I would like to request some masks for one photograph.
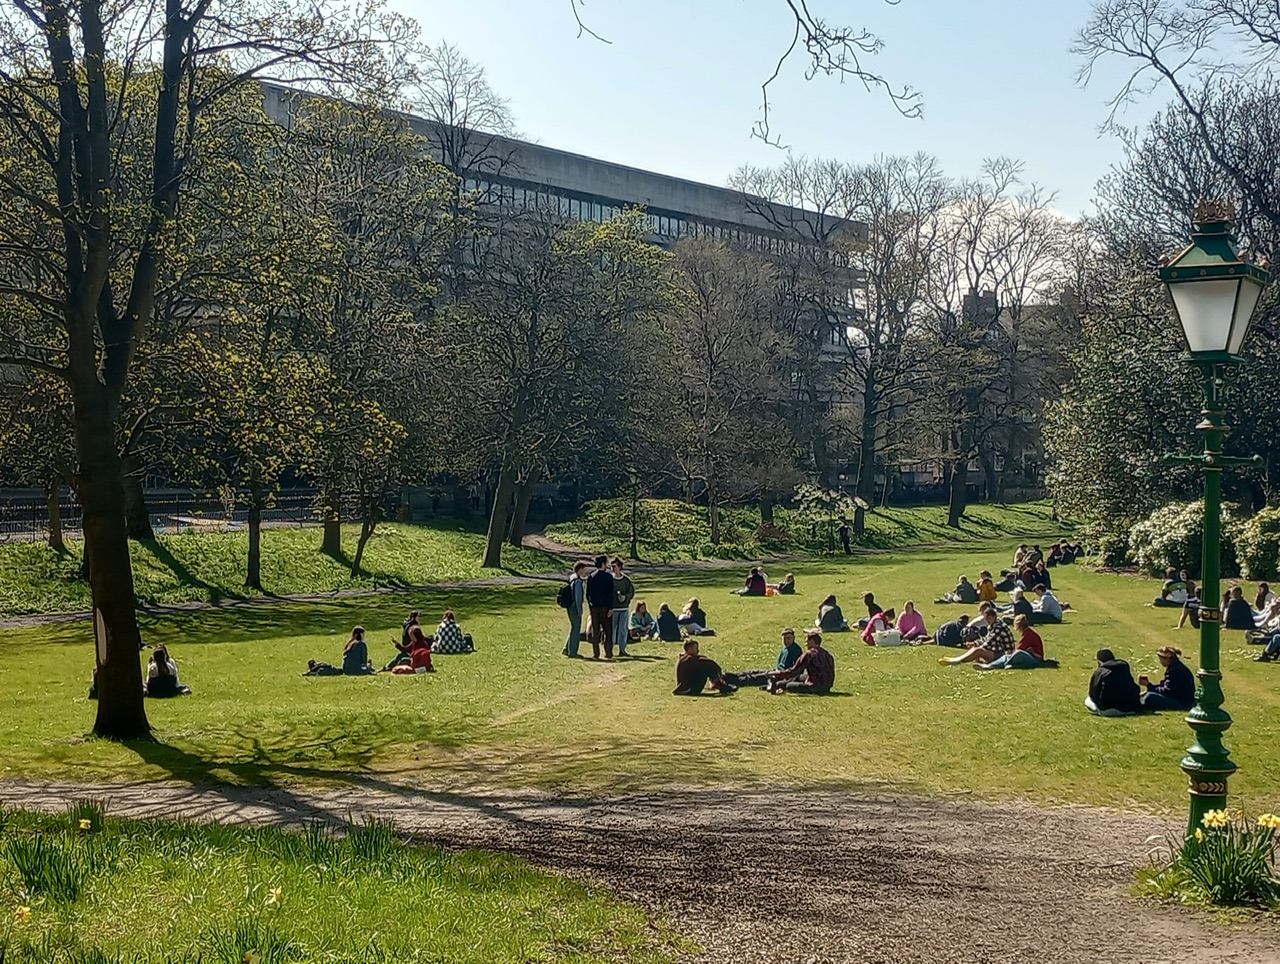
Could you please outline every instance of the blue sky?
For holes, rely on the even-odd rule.
[[[509,100],[521,135],[546,145],[719,185],[741,164],[779,164],[782,154],[749,136],[760,109],[759,87],[790,38],[793,22],[783,0],[586,0],[582,16],[609,44],[578,35],[569,0],[393,0],[394,6],[418,18],[427,41],[448,40],[486,67],[492,86]],[[976,175],[984,157],[1006,155],[1024,160],[1027,177],[1058,193],[1057,208],[1070,216],[1090,210],[1094,184],[1120,156],[1115,137],[1098,133],[1123,66],[1116,63],[1084,90],[1074,80],[1080,62],[1068,51],[1075,33],[1088,17],[1090,0],[902,0],[894,6],[877,0],[810,0],[810,9],[827,20],[872,28],[887,44],[873,66],[891,79],[923,91],[924,118],[903,119],[884,97],[822,76],[806,83],[800,58],[791,61],[771,91],[773,129],[795,153],[859,162],[880,154],[927,152],[937,155],[950,174]],[[1140,125],[1160,104],[1154,100],[1127,111],[1121,120]]]

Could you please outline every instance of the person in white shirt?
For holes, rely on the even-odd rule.
[[[1041,584],[1034,589],[1040,598],[1033,605],[1033,612],[1028,621],[1033,625],[1050,623],[1057,624],[1062,622],[1063,614],[1063,608],[1051,591]]]

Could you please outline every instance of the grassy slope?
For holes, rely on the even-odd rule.
[[[382,828],[359,829],[341,841],[321,834],[159,822],[107,821],[89,833],[79,830],[79,812],[52,818],[17,812],[0,822],[0,907],[7,918],[0,930],[0,958],[10,964],[128,960],[137,964],[188,964],[258,960],[265,964],[323,960],[335,964],[413,964],[417,962],[521,962],[553,960],[575,962],[663,962],[674,960],[675,944],[641,912],[591,888],[539,871],[520,859],[475,851],[456,853],[400,844]],[[58,853],[74,857],[85,891],[74,901],[48,893],[28,893],[8,848],[30,842],[37,835]],[[16,920],[14,907],[28,907],[30,920]]]
[[[1079,607],[1066,626],[1045,628],[1046,647],[1062,669],[981,674],[967,667],[940,668],[935,647],[871,650],[851,634],[832,637],[841,696],[820,700],[772,698],[753,690],[728,699],[676,699],[670,695],[676,647],[646,643],[644,659],[611,663],[562,660],[564,614],[554,605],[554,586],[492,588],[146,618],[144,638],[169,644],[196,696],[148,705],[161,742],[128,747],[83,738],[93,714],[84,697],[91,661],[90,627],[83,624],[9,633],[0,653],[0,741],[4,775],[57,775],[82,779],[177,778],[265,782],[335,777],[351,771],[378,771],[384,779],[458,789],[519,785],[590,791],[635,789],[675,783],[890,783],[900,788],[1118,805],[1180,806],[1186,785],[1176,765],[1191,735],[1176,713],[1117,721],[1090,717],[1081,706],[1096,649],[1104,644],[1131,659],[1137,672],[1157,673],[1154,649],[1171,640],[1193,651],[1195,634],[1171,632],[1175,613],[1143,607],[1154,593],[1154,582],[1070,567],[1057,573],[1061,596]],[[869,588],[888,604],[914,597],[931,628],[957,611],[929,600],[954,584],[958,572],[997,566],[1010,555],[1007,543],[795,563],[799,595],[753,600],[728,595],[740,574],[719,570],[637,575],[641,599],[676,604],[697,593],[719,634],[705,649],[730,670],[771,666],[782,625],[808,623],[825,593],[836,592],[854,616],[859,592]],[[1280,806],[1280,667],[1253,663],[1237,633],[1224,639],[1227,707],[1237,720],[1228,741],[1242,769],[1232,791],[1269,810]],[[336,662],[346,633],[355,621],[369,627],[375,659],[390,656],[389,636],[410,606],[434,613],[449,605],[478,640],[479,652],[467,657],[440,657],[436,676],[317,679],[298,676],[308,656]]]
[[[269,529],[263,535],[262,581],[267,591],[280,595],[327,592],[344,589],[423,584],[523,572],[542,572],[560,565],[556,558],[537,551],[507,548],[504,553],[505,571],[480,568],[484,537],[475,527],[452,521],[435,526],[389,523],[378,528],[367,547],[363,565],[366,574],[352,579],[349,561],[340,562],[319,553],[319,529]],[[243,588],[247,543],[246,533],[186,533],[161,537],[153,543],[130,544],[137,599],[143,605],[228,599],[257,594]],[[41,543],[0,546],[0,615],[86,610],[90,607],[88,585],[76,577],[82,545],[73,543],[69,554],[60,556]],[[344,529],[344,546],[354,553],[357,527]]]

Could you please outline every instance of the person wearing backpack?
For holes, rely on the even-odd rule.
[[[562,654],[570,658],[579,658],[579,648],[585,597],[585,580],[583,574],[587,567],[586,561],[579,561],[574,565],[573,573],[567,583],[560,587],[557,598],[559,605],[566,610],[569,621],[569,633]]]

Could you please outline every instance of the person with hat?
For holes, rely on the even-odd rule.
[[[1163,646],[1157,652],[1157,657],[1164,668],[1164,675],[1160,682],[1152,684],[1146,675],[1139,676],[1138,683],[1147,690],[1141,696],[1141,705],[1149,710],[1189,711],[1195,704],[1196,681],[1193,672],[1181,659],[1181,650],[1172,646]]]

